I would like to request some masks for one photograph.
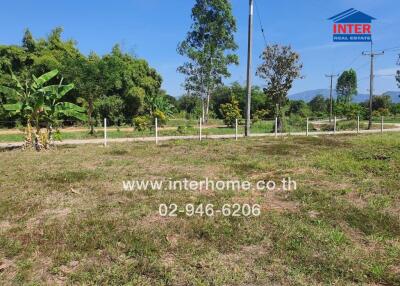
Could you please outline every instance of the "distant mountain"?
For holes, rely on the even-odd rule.
[[[329,89],[317,89],[313,90],[310,90],[290,95],[289,94],[289,99],[294,100],[303,100],[307,102],[311,101],[316,95],[322,95],[326,98],[329,98]],[[394,103],[400,103],[400,91],[389,91],[385,93],[390,95]],[[369,98],[369,94],[359,94],[353,98],[353,101],[357,103],[364,102],[368,100]],[[333,98],[336,98],[336,92],[337,91],[333,90]]]

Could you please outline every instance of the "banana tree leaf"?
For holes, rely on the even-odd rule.
[[[57,114],[62,114],[66,116],[75,118],[82,121],[86,121],[87,119],[86,110],[83,108],[79,106],[72,103],[66,102],[61,102],[63,103],[58,103],[55,108]]]
[[[5,94],[10,97],[9,98],[14,100],[18,100],[21,95],[19,92],[14,89],[4,86],[0,86],[0,92]]]
[[[39,91],[45,93],[49,94],[51,98],[60,99],[71,90],[74,88],[74,84],[70,84],[66,85],[60,85],[62,86],[56,85],[52,85],[41,88]]]
[[[68,102],[61,102],[56,105],[56,109],[59,110],[73,110],[77,112],[86,112],[86,109],[75,104]]]
[[[53,70],[40,76],[40,77],[36,79],[34,77],[35,84],[34,82],[35,88],[39,88],[40,87],[47,82],[53,78],[58,74],[58,70],[56,69],[54,70]]]
[[[73,83],[67,85],[63,85],[59,87],[59,92],[58,90],[60,97],[61,98],[75,87]]]
[[[20,103],[17,103],[13,104],[4,104],[3,106],[4,110],[9,111],[16,112],[20,112],[22,108],[22,104]]]
[[[58,110],[57,113],[57,115],[59,115],[61,114],[65,116],[75,118],[82,121],[87,121],[88,118],[86,114],[85,113],[81,113],[74,110]]]
[[[23,88],[20,82],[14,74],[14,73],[11,72],[12,79],[16,82],[17,86],[19,89],[23,90]]]

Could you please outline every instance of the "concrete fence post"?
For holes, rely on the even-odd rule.
[[[155,136],[156,144],[158,144],[158,118],[155,118]]]
[[[279,136],[278,135],[278,117],[275,117],[275,137]]]
[[[357,134],[361,133],[360,132],[360,116],[358,116],[357,119]]]
[[[383,133],[384,129],[384,118],[382,115],[381,120],[381,133]]]
[[[308,116],[306,120],[307,120],[306,132],[306,136],[309,136],[309,119]]]
[[[199,118],[199,140],[202,141],[202,118]]]
[[[238,140],[238,119],[235,119],[235,140]]]
[[[104,147],[107,147],[107,120],[108,119],[104,118]]]

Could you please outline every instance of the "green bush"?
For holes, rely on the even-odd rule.
[[[104,117],[109,120],[109,125],[119,125],[123,124],[124,120],[123,112],[124,110],[124,101],[118,96],[112,96],[108,97],[103,97],[95,101],[95,110],[96,116],[101,123]]]
[[[261,120],[266,120],[270,116],[270,112],[269,111],[264,109],[259,109],[261,110],[256,110],[253,115],[252,121],[253,123],[257,122]]]
[[[164,126],[167,122],[167,117],[164,112],[163,112],[159,110],[155,110],[153,114],[153,117],[154,119],[157,118],[158,124],[160,126]]]
[[[236,99],[232,99],[231,103],[222,104],[220,108],[220,111],[223,117],[223,120],[226,125],[230,127],[234,127],[235,125],[236,119],[240,119],[241,117],[241,111],[239,107],[239,103]]]
[[[362,106],[357,104],[351,103],[338,103],[335,107],[335,109],[336,115],[341,116],[345,116],[348,120],[352,120],[357,119],[357,115],[362,117],[367,113],[366,109]]]
[[[375,117],[388,116],[390,115],[390,111],[388,109],[384,108],[380,108],[377,110],[373,111],[372,115]]]
[[[149,117],[147,116],[138,116],[133,119],[133,125],[135,129],[135,130],[142,131],[148,130],[150,127],[151,126]]]
[[[185,126],[181,126],[183,125],[177,127],[177,132],[180,134],[186,134],[187,130],[187,127]]]

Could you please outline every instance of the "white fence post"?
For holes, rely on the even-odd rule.
[[[360,131],[360,118],[358,115],[357,120],[357,135]]]
[[[306,136],[309,136],[309,119],[307,116],[307,123],[306,132]]]
[[[337,118],[335,115],[334,120],[334,134],[336,134],[337,126]]]
[[[238,140],[238,119],[235,119],[235,140]]]
[[[275,137],[279,136],[278,135],[278,117],[275,117]]]
[[[199,121],[199,140],[202,141],[202,118],[200,118]]]
[[[104,147],[107,147],[107,120],[108,119],[104,118]]]
[[[382,115],[381,120],[381,133],[383,133],[384,129],[384,118]]]
[[[158,144],[158,118],[155,118],[155,136],[156,144]]]

